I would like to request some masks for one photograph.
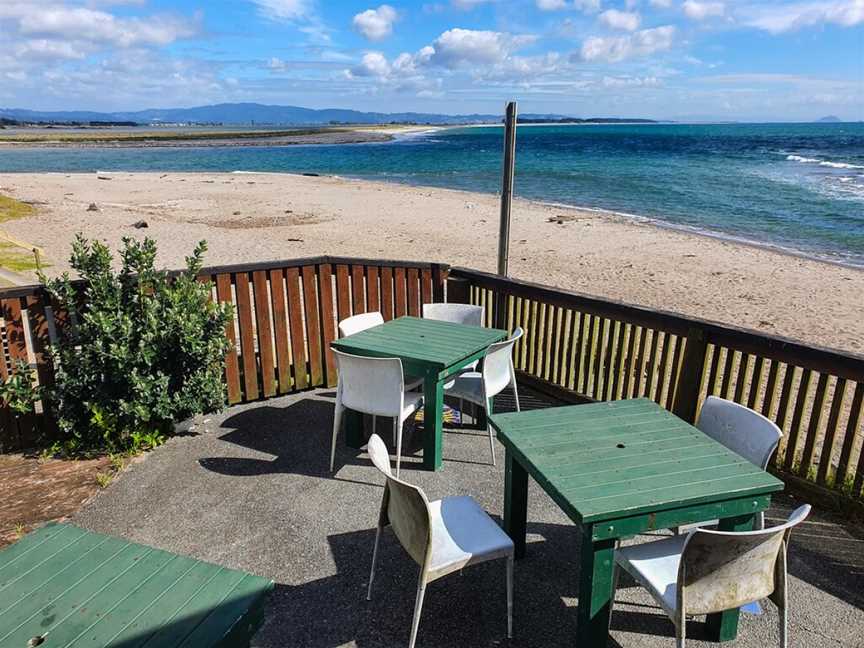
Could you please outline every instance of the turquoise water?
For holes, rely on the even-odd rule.
[[[848,124],[799,124],[536,126],[518,128],[515,193],[521,197],[615,211],[657,220],[665,224],[766,244],[864,266],[864,123]],[[277,147],[22,149],[0,151],[0,171],[230,171],[311,172],[496,193],[500,185],[502,128],[452,128],[381,144]]]

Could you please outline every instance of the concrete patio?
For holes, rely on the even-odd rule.
[[[252,644],[259,647],[361,648],[407,646],[418,569],[389,532],[385,534],[372,602],[364,600],[383,480],[363,453],[338,445],[336,474],[328,471],[334,390],[318,390],[230,409],[210,420],[202,434],[177,437],[136,463],[72,519],[77,525],[268,577],[276,582],[266,620]],[[494,646],[574,646],[580,538],[576,529],[545,494],[532,483],[529,496],[529,544],[527,557],[515,566],[514,639],[506,639],[504,562],[478,565],[434,583],[428,588],[417,646],[465,647]],[[816,509],[806,523],[794,533],[790,553],[790,646],[864,646],[864,528]],[[498,520],[503,508],[503,448],[498,446],[498,467],[491,467],[485,433],[475,429],[445,429],[443,469],[435,473],[419,470],[422,441],[410,426],[406,432],[403,477],[423,487],[430,498],[470,493]],[[623,576],[611,624],[610,646],[673,647],[673,626],[644,591]],[[774,606],[766,602],[763,616],[742,615],[737,646],[762,648],[779,644]],[[783,519],[798,502],[787,496],[776,498],[768,521]],[[699,618],[688,627],[688,646],[707,646]],[[523,406],[549,406],[534,394],[523,393]],[[495,405],[506,410],[509,405],[503,395]],[[388,442],[389,425],[380,426]]]

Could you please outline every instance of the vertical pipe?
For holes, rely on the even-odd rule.
[[[517,107],[516,102],[508,102],[506,107],[504,139],[504,156],[501,199],[498,258],[498,275],[507,276],[508,272],[511,203],[512,199],[515,161],[515,144],[517,113]]]

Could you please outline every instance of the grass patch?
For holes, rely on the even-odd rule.
[[[0,267],[16,272],[23,272],[34,271],[38,269],[35,256],[32,252],[28,252],[24,251],[19,247],[7,242],[0,241]],[[49,265],[43,262],[42,267]]]
[[[10,197],[0,194],[0,223],[15,219],[22,218],[32,215],[35,211],[33,206]]]

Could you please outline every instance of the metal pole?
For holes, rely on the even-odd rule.
[[[517,102],[508,102],[506,107],[504,137],[504,158],[501,199],[498,256],[498,275],[507,276],[508,272],[511,206],[514,179],[516,123],[517,119]]]

